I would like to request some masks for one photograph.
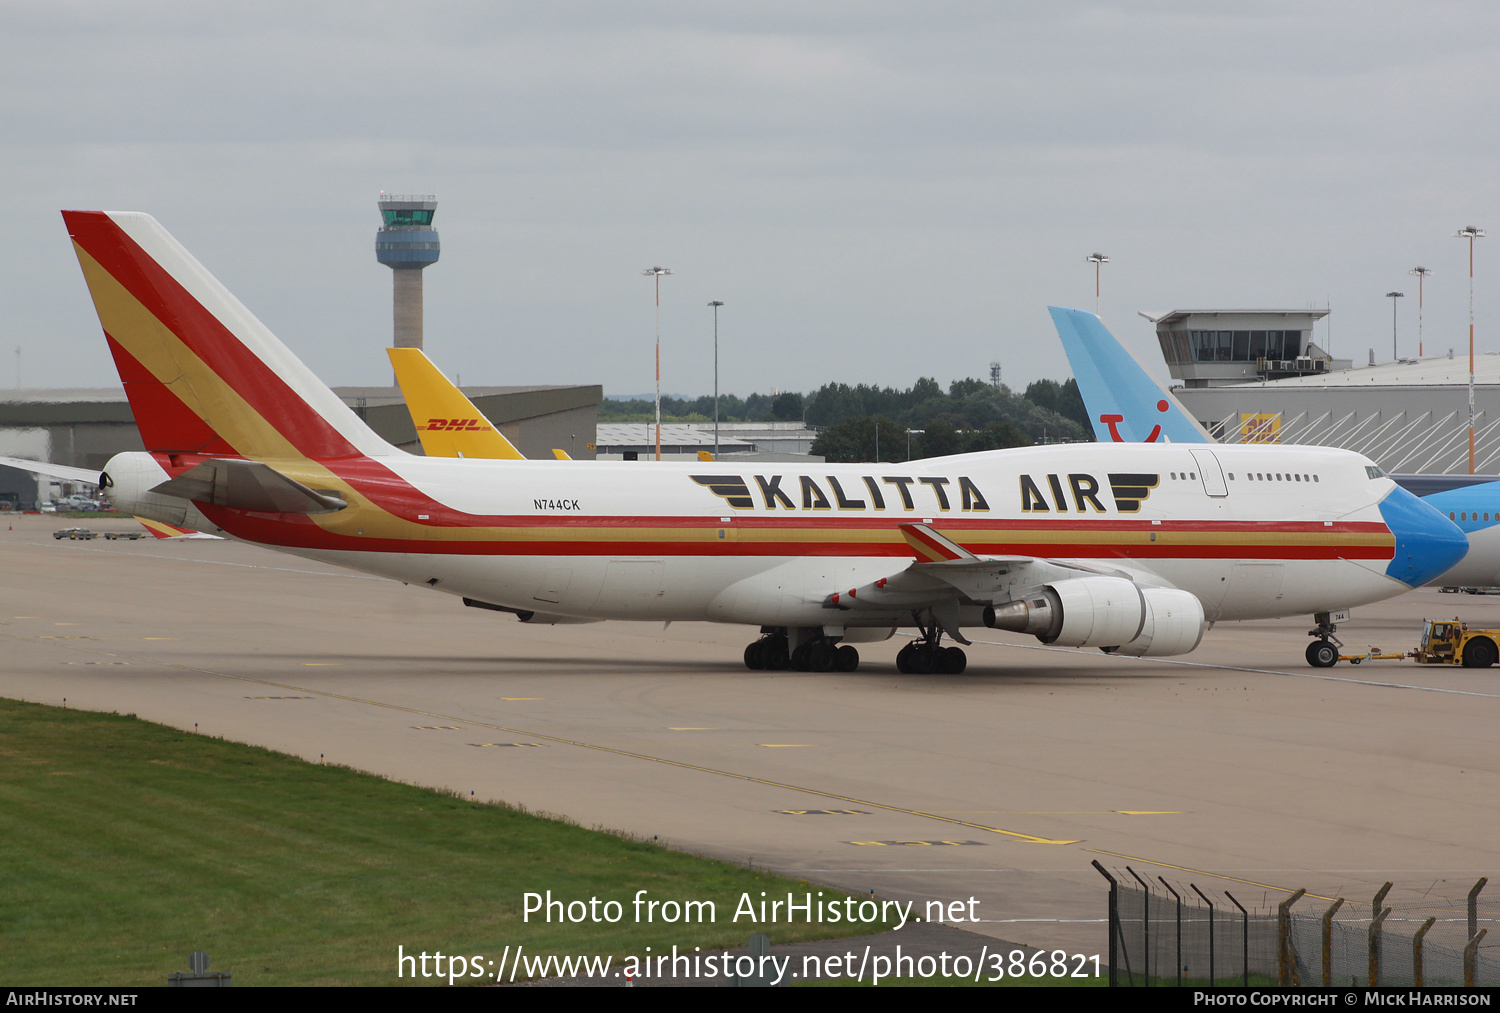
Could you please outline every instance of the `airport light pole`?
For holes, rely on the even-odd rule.
[[[1109,257],[1099,252],[1095,252],[1085,257],[1086,262],[1094,263],[1096,270],[1096,316],[1099,316],[1100,294],[1100,266],[1110,261]]]
[[[1473,244],[1475,239],[1486,237],[1486,232],[1482,229],[1472,226],[1466,226],[1455,233],[1455,238],[1466,238],[1469,243],[1469,368],[1468,391],[1468,432],[1469,474],[1475,474],[1475,405],[1474,382],[1474,323],[1473,300]]]
[[[1385,296],[1392,300],[1393,314],[1393,361],[1399,358],[1397,350],[1397,315],[1396,308],[1398,299],[1404,297],[1404,293],[1396,291],[1387,292]]]
[[[1421,266],[1409,270],[1408,274],[1419,278],[1419,359],[1424,355],[1423,332],[1423,319],[1424,285],[1425,277],[1432,273],[1431,269]]]
[[[643,275],[653,277],[655,282],[655,318],[656,322],[655,365],[656,382],[655,397],[655,459],[659,462],[661,458],[661,404],[660,341],[660,280],[662,276],[671,275],[672,270],[657,266],[642,270]]]
[[[714,325],[714,433],[715,437],[714,454],[716,462],[720,454],[719,425],[718,342],[718,328],[717,324],[718,308],[725,304],[717,299],[707,304],[713,309]]]

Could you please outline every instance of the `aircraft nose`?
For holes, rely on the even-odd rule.
[[[1380,504],[1381,514],[1396,540],[1395,554],[1386,571],[1387,575],[1413,587],[1421,586],[1435,579],[1459,562],[1469,550],[1468,539],[1460,528],[1441,513],[1405,490],[1397,487]]]

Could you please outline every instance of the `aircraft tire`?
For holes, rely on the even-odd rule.
[[[910,643],[904,646],[898,652],[896,659],[896,664],[898,671],[903,674],[913,674],[913,669],[911,665],[912,647]]]
[[[810,643],[803,643],[791,652],[789,658],[789,668],[796,671],[810,671]]]
[[[790,661],[786,638],[778,636],[773,636],[762,641],[763,649],[763,667],[767,670],[785,670],[789,667]]]
[[[949,647],[942,650],[940,661],[940,671],[944,674],[953,675],[960,674],[966,669],[967,661],[966,653],[959,647]]]
[[[1491,667],[1497,661],[1497,648],[1493,641],[1487,638],[1476,638],[1465,645],[1462,662],[1464,667],[1473,668],[1484,668]]]
[[[854,672],[859,666],[859,653],[853,646],[845,645],[837,648],[836,653],[836,670],[842,672]]]
[[[930,675],[937,671],[939,659],[936,652],[930,648],[925,647],[914,650],[910,663],[913,674]]]
[[[833,671],[837,661],[835,649],[832,645],[822,641],[815,641],[809,646],[808,655],[808,668],[815,672],[825,673]]]
[[[1311,667],[1322,668],[1332,667],[1338,662],[1338,649],[1330,642],[1326,640],[1316,640],[1310,643],[1305,653],[1306,659]]]
[[[764,663],[764,656],[763,641],[756,641],[746,646],[744,653],[744,665],[751,670],[760,670],[766,667]]]

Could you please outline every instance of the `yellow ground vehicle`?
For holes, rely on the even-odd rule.
[[[1461,664],[1465,667],[1481,668],[1488,667],[1500,660],[1500,630],[1486,629],[1472,629],[1456,618],[1451,621],[1438,621],[1426,620],[1419,648],[1411,655],[1420,664]]]

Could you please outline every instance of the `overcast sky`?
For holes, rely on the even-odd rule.
[[[1166,374],[1143,309],[1330,306],[1335,354],[1391,356],[1391,289],[1407,292],[1399,307],[1402,355],[1416,351],[1416,264],[1429,266],[1425,320],[1428,351],[1467,342],[1467,244],[1451,235],[1466,224],[1497,228],[1500,6],[1492,3],[940,3],[338,3],[0,2],[0,155],[8,210],[0,256],[0,387],[14,385],[17,346],[25,386],[103,386],[117,381],[58,212],[63,207],[151,212],[331,385],[389,383],[391,272],[374,261],[378,191],[436,193],[443,258],[426,272],[426,351],[442,369],[469,384],[603,383],[608,394],[652,389],[652,264],[675,271],[662,285],[663,388],[671,393],[712,391],[712,299],[719,299],[723,391],[810,390],[830,380],[906,385],[917,376],[984,376],[997,358],[1010,385],[1070,374],[1045,306],[1094,306],[1093,250],[1104,252],[1102,317],[1150,367]],[[1476,314],[1480,350],[1500,349],[1500,237],[1477,243]]]

